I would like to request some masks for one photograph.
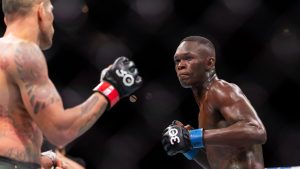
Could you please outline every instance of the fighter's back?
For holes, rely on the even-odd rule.
[[[207,143],[205,147],[209,162],[212,169],[263,169],[264,167],[261,143],[260,139],[263,140],[259,134],[260,130],[264,128],[255,111],[246,97],[242,92],[239,87],[234,84],[229,83],[223,80],[216,79],[210,86],[205,96],[200,101],[199,127],[207,130],[204,136],[207,134],[206,139]]]
[[[12,72],[17,72],[17,65],[15,61],[16,57],[15,55],[17,50],[22,46],[22,42],[17,40],[5,37],[0,39],[0,107],[0,156],[8,157],[16,160],[28,162],[32,162],[39,163],[40,152],[40,148],[42,141],[42,133],[32,119],[29,114],[26,110],[23,103],[19,88],[15,80],[17,78],[15,73]]]

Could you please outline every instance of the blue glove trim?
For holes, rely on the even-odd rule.
[[[190,130],[189,132],[191,144],[192,144],[193,148],[202,148],[204,147],[203,136],[203,128],[199,128],[199,129]]]
[[[193,149],[189,151],[182,154],[188,159],[191,160],[193,160],[196,155],[198,154],[199,150],[200,149]]]
[[[265,168],[268,169],[292,169],[294,167],[272,167],[270,168]]]

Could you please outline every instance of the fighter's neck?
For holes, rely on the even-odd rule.
[[[24,21],[22,21],[18,20],[13,22],[8,25],[5,32],[4,37],[12,37],[27,41],[33,42],[34,43],[39,44],[39,31],[37,27],[34,23],[28,22],[28,20]]]
[[[207,73],[206,79],[203,83],[202,88],[208,90],[211,85],[212,81],[217,77],[215,70],[216,69],[213,69],[208,72]]]
[[[192,89],[194,96],[197,100],[201,100],[201,99],[206,92],[211,86],[211,85],[213,82],[217,77],[215,70],[216,69],[213,69],[209,71],[206,74],[206,76],[204,82],[198,86],[192,88]]]

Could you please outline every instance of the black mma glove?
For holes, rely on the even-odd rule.
[[[184,153],[192,149],[192,146],[189,137],[189,131],[182,126],[177,125],[175,124],[171,124],[164,130],[162,138],[162,144],[164,149],[167,153],[167,154],[171,156],[175,155],[179,153]]]
[[[142,83],[142,78],[139,76],[138,71],[133,61],[129,60],[128,58],[123,56],[116,59],[114,63],[110,66],[103,70],[102,69],[100,80],[100,84],[92,90],[97,91],[104,95],[106,99],[107,99],[109,104],[107,107],[108,109],[114,106],[120,99],[128,96],[134,92],[139,88],[141,87]]]
[[[170,125],[164,130],[162,138],[162,142],[164,149],[167,153],[167,154],[171,156],[175,155],[179,153],[182,153],[187,159],[192,160],[196,157],[198,153],[200,148],[204,148],[203,133],[203,128],[195,129],[192,128],[188,130],[184,127],[182,123],[176,120],[174,120],[171,125]]]

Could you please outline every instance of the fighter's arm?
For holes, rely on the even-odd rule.
[[[65,166],[68,166],[65,168],[70,169],[84,169],[86,168],[74,160],[61,153],[60,151],[56,150],[56,152],[57,156],[61,163],[64,163]],[[62,164],[60,165],[63,166]]]
[[[193,160],[200,166],[204,169],[210,169],[209,163],[208,162],[207,155],[205,149],[201,148],[202,149],[195,149],[191,150],[191,152],[195,151],[196,154],[194,158],[191,159]],[[195,129],[190,125],[185,125],[179,121],[176,120],[175,123],[176,124],[185,128],[189,131]],[[184,154],[185,156],[188,154]]]
[[[44,56],[38,46],[30,44],[19,45],[19,48],[15,50],[14,59],[15,67],[12,73],[16,83],[19,88],[24,105],[26,109],[41,129],[50,142],[58,146],[63,146],[70,142],[90,128],[102,114],[105,110],[107,103],[107,101],[101,94],[97,93],[92,94],[85,102],[75,107],[68,109],[64,109],[61,98],[58,93],[55,87],[49,78],[46,63]]]
[[[205,145],[240,146],[245,146],[255,144],[261,144],[265,143],[266,139],[266,132],[263,124],[249,101],[243,93],[239,87],[233,84],[220,84],[212,94],[212,102],[214,102],[214,108],[219,111],[222,115],[226,122],[229,126],[224,128],[204,130],[203,136]]]
[[[50,150],[49,151],[43,152],[41,158],[40,157],[41,163],[41,165],[42,169],[51,169],[55,167],[55,169],[84,169],[86,168],[70,158],[67,157],[63,154],[57,150],[54,151]]]
[[[204,149],[199,149],[197,153],[197,154],[193,159],[196,163],[204,169],[210,169],[209,163],[208,162],[207,155]]]
[[[192,126],[188,125],[184,126],[180,121],[174,120],[171,125],[170,125],[164,130],[162,139],[162,143],[164,148],[168,155],[175,155],[179,153],[182,153],[187,159],[192,160],[193,160],[204,169],[210,169],[210,168],[205,150],[202,148],[193,148],[193,146],[190,139],[191,138],[189,134],[191,130],[194,130]]]

